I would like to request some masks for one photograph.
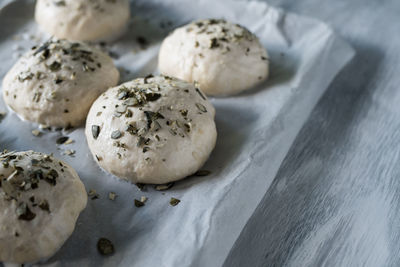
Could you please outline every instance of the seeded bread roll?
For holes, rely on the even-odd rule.
[[[201,89],[208,95],[226,95],[235,94],[253,87],[267,78],[269,69],[267,50],[261,44],[256,36],[240,25],[231,23],[224,20],[209,19],[193,22],[185,26],[178,28],[163,41],[159,54],[159,69],[162,74],[173,76],[189,82],[197,81],[200,85]]]
[[[6,104],[23,118],[30,121],[50,126],[64,127],[69,126],[77,126],[83,123],[93,101],[108,88],[116,85],[119,79],[119,74],[110,57],[99,50],[82,43],[75,43],[64,40],[51,40],[25,54],[12,68],[3,79],[3,96]]]
[[[71,40],[90,41],[109,39],[115,37],[123,31],[130,17],[130,9],[128,0],[37,0],[35,12],[35,19],[42,29],[49,34],[58,38],[63,38]]]
[[[32,263],[52,256],[63,244],[73,232],[79,214],[85,208],[87,201],[87,195],[83,184],[74,169],[65,163],[47,155],[31,151],[17,152],[0,153],[0,262],[21,263]]]
[[[181,179],[196,172],[205,162],[208,158],[215,145],[217,133],[214,120],[215,109],[199,89],[192,84],[177,79],[164,76],[157,76],[137,79],[110,89],[99,97],[94,103],[88,115],[85,132],[90,149],[98,164],[107,171],[121,178],[137,183],[143,183],[162,184]]]

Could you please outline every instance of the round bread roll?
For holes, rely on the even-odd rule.
[[[34,122],[49,126],[65,127],[83,124],[92,103],[102,92],[118,83],[119,74],[110,57],[99,50],[82,43],[74,43],[64,40],[51,40],[36,48],[23,56],[6,75],[3,81],[3,96],[7,105],[25,119]]]
[[[208,95],[226,95],[235,94],[253,87],[267,78],[269,69],[268,58],[267,52],[256,36],[240,25],[231,23],[224,20],[209,19],[193,22],[185,26],[178,28],[163,41],[159,54],[159,69],[162,74],[173,76],[189,82],[197,81],[200,85],[201,89]]]
[[[129,0],[37,0],[35,12],[35,19],[43,30],[53,36],[60,38],[65,38],[71,40],[92,41],[109,39],[118,35],[124,30],[130,17],[130,11]]]
[[[190,83],[165,76],[148,77],[134,80],[108,90],[95,101],[88,115],[85,132],[90,150],[101,167],[118,177],[137,183],[162,184],[181,179],[196,172],[207,160],[215,145],[217,133],[214,120],[215,109],[199,89]]]
[[[54,254],[72,234],[79,214],[86,207],[87,199],[87,194],[84,186],[74,169],[65,163],[50,156],[32,151],[24,152],[8,152],[0,154],[0,262],[21,263],[31,263],[48,258]]]

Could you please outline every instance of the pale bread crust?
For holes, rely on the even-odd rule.
[[[43,154],[31,151],[24,152],[12,152],[8,154],[12,156],[17,156],[17,159],[8,161],[9,166],[0,163],[0,178],[2,181],[2,187],[0,187],[0,262],[23,263],[31,263],[51,257],[63,244],[67,240],[74,230],[77,219],[81,211],[86,207],[87,199],[87,194],[84,186],[74,169],[64,162]],[[38,169],[42,170],[44,175],[53,169],[58,173],[55,186],[40,178],[37,189],[19,190],[15,190],[18,194],[16,198],[9,199],[5,189],[4,180],[10,177],[15,170],[14,164],[24,170],[15,178],[19,179],[24,176],[29,176],[29,173]],[[28,207],[36,216],[31,220],[25,220],[19,219],[16,212],[18,205],[23,202],[28,205]],[[38,204],[44,200],[48,201],[50,212],[40,208]],[[40,161],[39,164],[46,167],[46,169],[39,166],[32,166],[32,159]],[[0,154],[0,162],[4,163],[7,156],[6,154]],[[34,201],[29,200],[33,195]]]
[[[242,26],[222,20],[200,20],[176,29],[162,43],[159,54],[159,70],[163,74],[179,78],[189,82],[197,81],[204,92],[209,95],[230,95],[238,93],[251,88],[267,79],[269,71],[268,55],[266,50],[259,41],[257,37]]]
[[[74,43],[64,40],[52,40],[48,46],[50,50],[47,60],[43,55],[47,52],[39,47],[29,52],[19,59],[3,79],[3,96],[6,104],[24,119],[48,126],[64,127],[69,126],[78,126],[84,123],[87,114],[93,101],[108,88],[117,85],[119,78],[119,72],[110,57],[99,50],[83,43]],[[68,52],[71,46],[75,46],[76,54]],[[69,53],[65,55],[65,50]]]
[[[73,40],[88,41],[105,40],[115,36],[124,30],[130,18],[130,9],[128,0],[38,0],[36,5],[35,14],[35,18],[37,22],[43,30],[51,35],[61,39],[62,38]]]
[[[88,115],[85,131],[89,147],[95,159],[102,168],[120,178],[136,183],[142,183],[163,184],[184,178],[196,172],[207,160],[215,145],[217,134],[214,120],[215,110],[211,103],[205,98],[204,94],[192,84],[173,78],[158,76],[154,78],[144,79],[140,78],[110,89],[99,97],[94,103]],[[130,99],[117,99],[122,87],[133,91],[142,90],[146,92],[153,91],[161,96],[156,100],[150,101],[140,106],[129,106],[125,112],[119,115],[117,110],[124,111],[123,102]],[[112,133],[119,130],[123,136],[117,139],[111,138]],[[99,132],[97,138],[93,133],[92,126],[99,127]],[[135,125],[138,130],[136,134],[134,129],[127,130],[127,124]],[[150,110],[155,113],[146,117]],[[128,109],[132,114],[127,116]],[[149,139],[147,143],[140,142]]]

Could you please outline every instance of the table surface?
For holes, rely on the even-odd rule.
[[[353,61],[338,75],[315,109],[293,145],[273,183],[238,239],[225,263],[226,267],[237,266],[400,266],[400,200],[400,42],[400,0],[268,0],[270,4],[281,7],[288,11],[317,18],[329,24],[355,48],[357,54]]]

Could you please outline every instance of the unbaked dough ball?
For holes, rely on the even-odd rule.
[[[31,151],[0,153],[0,262],[21,263],[32,263],[52,256],[63,244],[73,232],[79,214],[85,208],[87,201],[87,194],[84,186],[74,169],[65,163],[51,156]]]
[[[36,5],[35,18],[42,29],[49,34],[59,38],[64,38],[72,40],[91,41],[108,39],[114,37],[123,31],[130,17],[130,11],[129,0],[38,0]]]
[[[108,88],[117,85],[119,78],[119,74],[110,57],[102,52],[83,43],[74,43],[64,40],[51,40],[25,54],[12,68],[3,79],[3,96],[7,105],[25,119],[34,122],[50,126],[76,126],[83,123],[93,101]]]
[[[269,68],[267,51],[261,44],[256,36],[240,25],[231,23],[224,20],[209,19],[193,22],[185,26],[178,28],[163,41],[159,54],[159,69],[162,74],[173,76],[190,82],[197,81],[204,92],[209,95],[224,95],[235,94],[252,87],[266,79],[268,75]]]
[[[109,172],[121,178],[137,183],[144,183],[161,184],[181,179],[196,172],[205,162],[208,158],[215,145],[217,133],[214,120],[215,109],[200,90],[190,83],[165,76],[158,76],[137,79],[110,89],[99,97],[94,103],[88,115],[85,131],[90,150],[100,166]]]

